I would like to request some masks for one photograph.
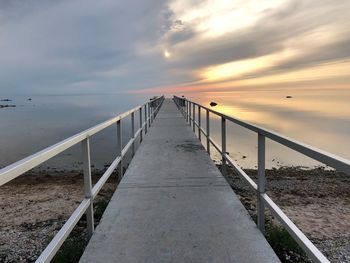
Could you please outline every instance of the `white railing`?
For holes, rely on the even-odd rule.
[[[336,169],[344,172],[350,175],[350,160],[348,160],[297,141],[255,125],[243,121],[221,113],[182,97],[174,96],[174,101],[184,116],[186,121],[192,126],[194,133],[198,127],[198,136],[200,140],[202,133],[206,138],[206,149],[210,155],[210,145],[213,145],[216,150],[221,154],[222,162],[222,172],[225,173],[228,162],[236,172],[250,185],[257,195],[257,224],[262,233],[265,233],[265,205],[269,208],[272,213],[286,229],[300,246],[314,262],[330,262],[313,244],[276,204],[272,200],[265,192],[265,186],[266,182],[265,173],[265,139],[268,138],[285,146]],[[230,121],[257,133],[258,137],[258,177],[257,184],[251,179],[227,153],[226,148],[226,121]],[[221,117],[221,148],[210,136],[210,113]],[[201,127],[201,109],[206,110],[206,131]],[[197,118],[196,115],[196,107],[197,109]]]
[[[82,150],[84,177],[84,193],[85,197],[66,222],[35,262],[50,262],[75,226],[83,215],[86,214],[87,222],[87,229],[88,239],[93,234],[94,228],[93,201],[114,170],[119,166],[118,171],[119,179],[121,179],[123,173],[122,162],[123,158],[131,147],[132,157],[135,152],[135,141],[138,135],[141,143],[143,139],[143,130],[145,135],[164,101],[164,95],[153,99],[126,112],[60,142],[26,158],[10,165],[0,170],[0,187],[29,170],[39,165],[69,148],[79,143],[82,143]],[[90,145],[89,140],[91,136],[114,124],[117,126],[117,147],[118,155],[96,184],[92,188],[90,156]],[[122,144],[122,120],[130,115],[131,117],[131,132],[132,136],[123,149]],[[135,133],[135,112],[139,111],[139,123],[140,127]]]

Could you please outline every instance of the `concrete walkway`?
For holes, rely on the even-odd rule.
[[[279,262],[278,258],[256,226],[239,200],[213,163],[210,158],[173,102],[166,99],[157,117],[131,163],[106,210],[80,261],[84,262],[157,263],[171,262],[176,263],[215,262],[219,263],[232,262],[248,263]]]

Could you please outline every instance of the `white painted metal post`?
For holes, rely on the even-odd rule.
[[[93,205],[92,190],[91,169],[90,150],[90,146],[89,139],[88,137],[82,141],[82,153],[83,161],[84,183],[84,194],[85,198],[90,199],[90,204],[86,211],[87,227],[87,233],[88,239],[90,239],[94,231],[94,226]]]
[[[139,112],[139,125],[141,130],[140,131],[140,144],[142,141],[143,134],[142,119],[142,107],[140,107]]]
[[[195,134],[195,126],[196,128],[195,121],[195,105],[193,102],[192,106],[193,104],[193,115],[192,113],[193,117],[192,115],[193,119],[193,131]]]
[[[186,121],[189,122],[189,103],[186,99]]]
[[[135,127],[134,118],[135,120],[134,112],[132,112],[131,115],[131,138],[134,139],[135,139]],[[133,141],[132,144],[132,157],[134,156],[135,152],[135,141]]]
[[[145,104],[144,109],[144,113],[145,127],[145,134],[147,133],[147,129],[148,128],[147,124],[148,126],[147,121],[147,104]]]
[[[201,128],[201,108],[202,107],[198,106],[198,133],[199,141],[201,141],[201,133],[202,135]]]
[[[265,136],[264,136],[259,133],[258,136],[258,181],[257,202],[257,219],[258,227],[263,234],[265,234],[265,206],[263,198],[261,198],[261,195],[265,193],[266,178],[265,175]]]
[[[207,151],[210,156],[210,123],[209,114],[209,110],[206,110],[206,125],[207,141]]]
[[[118,171],[119,177],[119,179],[120,181],[123,175],[123,164],[122,159],[123,161],[122,152],[122,125],[121,120],[118,120],[117,123],[117,155],[121,157],[121,159],[119,165]]]
[[[226,151],[226,121],[225,117],[222,117],[221,120],[221,126],[222,144],[222,173],[225,174],[226,174],[226,161],[225,157]]]
[[[191,107],[192,103],[190,101],[189,104],[189,123],[191,128],[192,122],[192,114]]]
[[[147,105],[148,111],[147,110],[148,116],[147,114],[148,118],[148,125],[150,129],[151,123],[151,119],[150,108],[150,104],[148,101]]]
[[[154,110],[152,106],[150,105],[151,119],[151,123],[153,123],[154,117]]]

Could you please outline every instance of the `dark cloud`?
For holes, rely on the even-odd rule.
[[[0,30],[0,88],[2,92],[42,92],[56,92],[58,87],[62,90],[69,91],[69,86],[65,87],[61,85],[84,81],[99,81],[102,89],[113,91],[123,89],[120,87],[115,87],[111,90],[111,86],[117,82],[115,78],[102,78],[93,77],[104,71],[115,70],[133,63],[134,78],[141,78],[137,74],[138,67],[136,61],[143,57],[138,54],[137,46],[143,43],[156,46],[160,29],[164,19],[158,12],[164,8],[164,1],[128,1],[123,3],[108,0],[96,1],[74,0],[76,1],[58,1],[50,5],[46,4],[42,9],[29,8],[38,5],[38,1],[28,1],[22,6],[20,1],[12,4],[2,3],[2,7],[7,9],[1,13],[3,24]],[[151,56],[144,55],[145,60]],[[17,19],[20,13],[22,18]]]

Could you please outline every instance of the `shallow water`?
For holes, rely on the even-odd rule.
[[[313,89],[295,89],[291,90],[285,89],[259,90],[247,91],[241,90],[217,93],[211,92],[196,94],[187,94],[188,98],[207,106],[212,101],[219,103],[212,109],[271,130],[304,143],[341,156],[350,159],[350,151],[349,147],[350,137],[350,90],[340,89],[319,90]],[[257,158],[257,135],[253,132],[234,124],[228,124],[227,129],[228,150],[242,167],[255,167]],[[320,164],[311,159],[267,139],[266,156],[267,167],[288,166],[292,165],[312,167]],[[211,120],[214,131],[213,135],[216,142],[221,143],[221,132],[220,119],[211,115]],[[202,123],[206,120],[203,113]]]
[[[319,148],[350,159],[350,150],[348,146],[350,135],[350,110],[348,104],[350,100],[350,90],[316,90],[312,89],[304,90],[294,90],[283,89],[279,90],[239,90],[228,92],[210,92],[185,94],[188,98],[208,106],[211,101],[219,103],[213,109],[238,118],[278,132],[292,138]],[[127,110],[146,101],[151,95],[109,94],[95,94],[97,95],[30,96],[33,100],[28,100],[29,96],[11,96],[0,99],[10,98],[13,102],[0,102],[4,104],[14,104],[18,107],[0,109],[0,166],[4,166],[21,159],[70,136]],[[256,146],[257,136],[252,132],[233,124],[228,124],[227,128],[228,140],[228,151],[238,163],[244,167],[254,167],[256,163]],[[115,125],[91,138],[92,163],[96,168],[100,168],[112,161],[116,154],[116,134]],[[276,167],[286,165],[298,165],[311,167],[319,164],[278,144],[267,140],[267,167]],[[40,166],[61,169],[80,168],[82,146],[78,145]],[[220,120],[211,115],[211,133],[214,139],[220,144]],[[130,125],[126,119],[123,128],[126,141],[129,137]],[[213,151],[215,159],[219,159],[218,154]],[[201,117],[203,124],[205,116]],[[134,116],[137,121],[139,116]]]
[[[14,101],[5,103],[17,104],[16,108],[4,108],[0,110],[0,121],[1,125],[0,136],[0,166],[5,166],[13,162],[17,161],[79,132],[102,122],[145,102],[151,96],[147,95],[133,95],[100,94],[96,95],[38,96],[31,96],[31,101],[25,96],[18,96],[8,97]],[[92,164],[97,168],[101,168],[106,164],[110,163],[116,156],[116,128],[114,125],[91,137],[91,152]],[[61,169],[65,168],[70,169],[80,167],[81,159],[81,145],[79,144],[45,163],[42,167],[46,167]],[[123,132],[125,141],[130,138],[129,129],[130,131],[129,118],[123,122]],[[138,120],[138,114],[134,118]]]

